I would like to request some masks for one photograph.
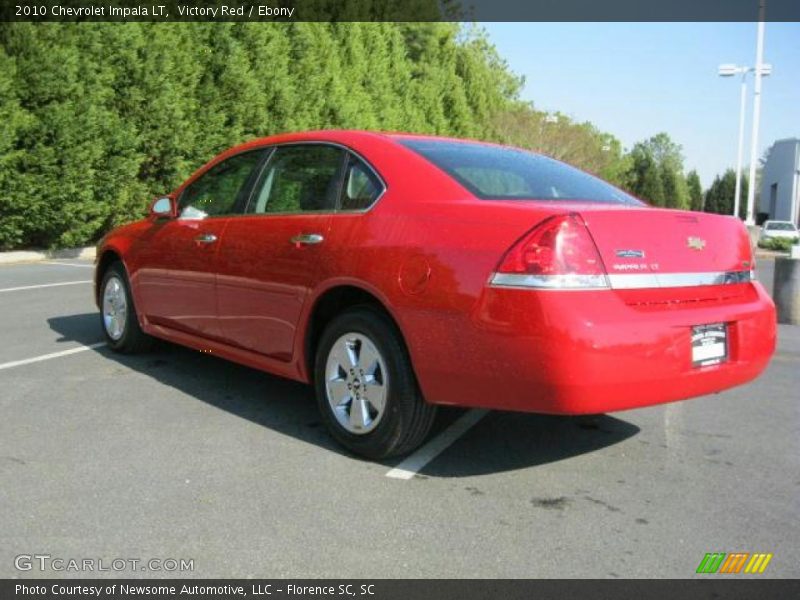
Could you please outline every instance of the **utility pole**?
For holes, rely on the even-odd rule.
[[[759,0],[759,16],[757,36],[757,45],[756,54],[753,114],[751,140],[751,145],[748,190],[746,225],[755,226],[754,212],[756,179],[756,168],[758,148],[758,139],[760,115],[762,66],[763,57],[765,8],[766,0]]]

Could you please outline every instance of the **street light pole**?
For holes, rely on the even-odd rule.
[[[743,154],[744,131],[746,102],[746,92],[747,86],[746,81],[748,69],[744,68],[742,71],[741,81],[740,104],[738,143],[736,175],[734,204],[733,215],[738,218],[739,212],[741,193],[742,166]]]
[[[758,149],[758,137],[760,116],[761,86],[764,34],[765,0],[759,0],[759,17],[757,37],[757,44],[755,70],[754,97],[751,144],[748,191],[746,225],[751,226],[755,225],[754,212],[756,177],[756,165]]]
[[[745,66],[739,66],[735,64],[723,64],[719,66],[718,73],[721,77],[730,77],[739,74],[741,75],[739,127],[737,157],[736,180],[733,215],[738,217],[741,199],[741,189],[744,136],[746,102],[747,80],[747,74],[756,69]],[[769,64],[762,64],[760,70],[761,76],[770,76],[773,67]]]

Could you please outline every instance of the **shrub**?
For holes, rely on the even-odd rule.
[[[284,131],[327,128],[363,128],[492,137],[491,114],[517,103],[522,80],[510,71],[478,30],[472,33],[454,23],[124,23],[15,23],[0,25],[0,248],[76,246],[94,242],[113,226],[141,215],[152,198],[173,188],[216,153],[236,143]]]
[[[792,245],[798,243],[798,238],[768,238],[763,240],[759,240],[759,247],[770,250],[785,252],[789,252]]]

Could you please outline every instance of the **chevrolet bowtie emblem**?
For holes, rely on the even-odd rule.
[[[706,241],[698,237],[691,237],[691,236],[687,238],[687,244],[688,248],[696,250],[704,250],[706,243]]]
[[[621,258],[644,258],[645,254],[643,250],[623,249],[625,250],[616,250],[616,255]]]

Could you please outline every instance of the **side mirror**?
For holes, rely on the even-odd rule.
[[[153,202],[150,209],[150,216],[157,218],[171,218],[175,215],[174,206],[172,199],[168,197],[160,197]]]

